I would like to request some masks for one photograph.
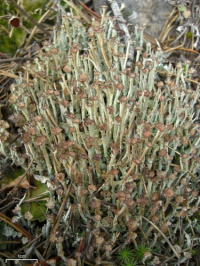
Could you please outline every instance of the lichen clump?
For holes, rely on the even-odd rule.
[[[173,254],[178,258],[186,259],[181,252],[190,250],[190,243],[187,238],[194,238],[197,233],[197,220],[194,215],[198,210],[198,194],[196,187],[198,182],[200,159],[200,130],[197,121],[198,109],[199,85],[192,89],[189,62],[174,68],[170,64],[165,66],[162,52],[159,48],[154,52],[149,43],[143,43],[142,30],[136,28],[134,37],[135,55],[133,66],[126,68],[126,48],[113,25],[117,22],[112,18],[106,16],[103,24],[93,21],[87,32],[80,19],[68,13],[62,17],[62,27],[55,29],[53,43],[45,41],[33,63],[27,63],[19,79],[11,86],[13,113],[11,119],[19,129],[20,137],[9,147],[2,143],[5,155],[9,155],[15,163],[27,169],[28,163],[32,160],[31,170],[33,174],[49,177],[53,189],[49,200],[53,200],[58,205],[47,203],[48,225],[45,231],[51,242],[55,242],[58,252],[65,259],[60,245],[66,242],[69,248],[79,247],[81,238],[77,238],[77,232],[81,232],[89,243],[84,246],[87,259],[96,259],[100,264],[102,259],[111,258],[113,248],[123,243],[137,246],[143,238],[151,249],[157,248],[157,253],[162,252],[162,245],[169,245],[165,252],[169,257]],[[54,231],[51,227],[54,215],[61,204],[70,182],[73,182],[63,212],[63,218]],[[184,232],[182,241],[177,240],[180,231]],[[182,251],[178,252],[174,247],[174,243],[180,246]],[[157,240],[162,242],[160,249],[156,246]],[[172,246],[167,242],[163,235],[167,236]],[[164,72],[164,76],[159,76],[159,72]],[[153,262],[154,257],[150,256]]]

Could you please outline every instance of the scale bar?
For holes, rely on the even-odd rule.
[[[10,261],[37,261],[38,263],[38,259],[6,259],[5,262]]]

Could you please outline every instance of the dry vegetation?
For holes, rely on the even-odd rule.
[[[55,256],[51,263],[61,258],[59,265],[118,265],[195,265],[198,242],[199,226],[199,202],[198,193],[200,157],[200,126],[197,120],[199,116],[199,84],[191,79],[195,69],[190,67],[190,62],[178,63],[175,67],[170,64],[165,64],[165,58],[161,49],[152,50],[151,44],[143,41],[143,30],[137,27],[134,36],[135,57],[132,66],[126,67],[129,53],[115,27],[115,19],[105,15],[101,22],[94,20],[87,31],[79,16],[70,13],[62,15],[62,25],[54,30],[53,40],[44,42],[33,62],[27,62],[23,67],[19,78],[11,86],[10,104],[13,110],[8,122],[1,120],[0,147],[3,156],[12,160],[15,165],[23,167],[26,171],[22,178],[29,174],[42,183],[46,184],[49,192],[44,200],[46,204],[45,214],[46,220],[41,223],[34,221],[34,217],[29,208],[24,214],[20,208],[23,200],[14,207],[12,221],[22,225],[25,231],[19,230],[31,241],[28,231],[32,232],[32,239],[37,237],[42,230],[42,235],[28,257],[46,260]],[[123,258],[124,250],[128,251],[128,259]],[[18,132],[14,134],[9,126],[17,128]],[[5,217],[1,214],[0,218],[5,221]],[[42,193],[35,201],[43,197]],[[9,235],[7,227],[4,233]],[[43,249],[39,246],[44,241]]]

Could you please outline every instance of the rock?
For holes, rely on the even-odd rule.
[[[131,29],[134,29],[135,25],[141,26],[145,26],[145,32],[151,36],[151,37],[158,38],[161,31],[169,14],[170,14],[173,8],[173,6],[166,0],[123,0],[116,0],[118,3],[120,8],[122,3],[124,3],[126,7],[121,11],[124,17],[128,22],[129,23],[133,25]],[[93,0],[95,12],[100,13],[100,7],[103,5],[108,5],[109,7],[108,1],[102,0]]]

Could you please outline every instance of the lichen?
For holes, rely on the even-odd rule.
[[[60,243],[67,240],[70,247],[79,246],[81,239],[77,237],[77,230],[84,233],[85,239],[88,235],[85,225],[90,226],[91,236],[88,240],[93,252],[85,245],[85,249],[88,259],[95,258],[100,262],[102,254],[109,257],[111,253],[105,250],[105,245],[117,245],[125,238],[125,243],[136,247],[141,238],[146,240],[152,251],[158,238],[162,239],[162,243],[169,245],[168,255],[174,254],[178,259],[181,255],[166,241],[165,234],[171,243],[177,242],[178,231],[185,232],[179,244],[183,250],[189,248],[186,234],[195,239],[197,221],[194,216],[198,209],[199,200],[196,188],[198,182],[200,158],[200,131],[195,111],[199,96],[199,86],[192,88],[190,71],[183,71],[182,65],[164,65],[164,58],[161,49],[153,50],[149,43],[143,43],[142,30],[137,29],[133,38],[135,42],[135,58],[132,68],[126,68],[126,48],[114,27],[115,21],[106,15],[103,25],[95,20],[87,31],[84,25],[76,16],[69,14],[62,17],[62,26],[54,31],[53,42],[45,41],[33,63],[27,63],[19,79],[11,87],[14,111],[11,120],[18,123],[20,136],[6,151],[16,164],[21,164],[26,170],[31,159],[32,163],[31,170],[33,174],[49,177],[49,182],[52,182],[51,202],[55,202],[56,207],[47,205],[48,223],[46,234],[51,236],[49,241],[56,242],[58,253],[65,259]],[[63,216],[56,230],[52,231],[52,218],[62,204],[62,200],[67,191],[70,182],[72,182],[71,190],[63,211]],[[61,224],[66,224],[66,230]],[[166,70],[163,74],[163,66]]]

